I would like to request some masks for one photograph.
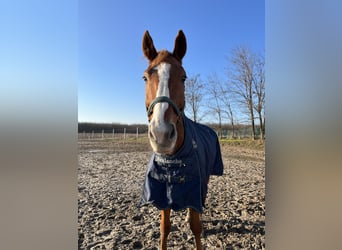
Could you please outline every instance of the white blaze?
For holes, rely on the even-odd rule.
[[[170,136],[170,126],[174,126],[174,124],[171,124],[170,121],[164,121],[165,113],[170,105],[166,102],[162,102],[155,105],[153,111],[153,116],[149,126],[149,136],[152,148],[155,152],[162,153],[172,152],[173,148],[175,147],[177,131],[175,131],[176,135],[171,138],[167,137]],[[165,96],[170,98],[169,87],[169,83],[170,71],[171,65],[166,63],[162,63],[154,68],[157,70],[159,81],[156,97]],[[163,145],[164,148],[161,148],[160,145]]]
[[[171,65],[166,63],[162,63],[156,67],[158,73],[159,81],[156,97],[163,96],[170,97],[169,89],[168,84]],[[162,130],[165,125],[164,120],[165,113],[168,108],[169,104],[165,102],[161,103],[158,103],[154,106],[152,122],[157,127]]]

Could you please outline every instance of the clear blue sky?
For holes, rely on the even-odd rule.
[[[188,48],[183,63],[184,68],[189,76],[199,73],[202,79],[215,72],[224,79],[224,71],[227,65],[226,57],[234,47],[241,45],[248,45],[256,52],[264,53],[265,43],[265,6],[263,0],[249,0],[179,1],[142,1],[122,0],[118,1],[108,0],[95,1],[91,0],[79,1],[78,57],[78,121],[98,122],[147,123],[144,103],[145,87],[142,78],[143,72],[147,66],[147,61],[143,56],[141,48],[142,37],[145,30],[149,30],[157,50],[164,49],[172,51],[175,37],[179,29],[183,30],[187,38]]]

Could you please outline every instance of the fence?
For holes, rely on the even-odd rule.
[[[221,131],[221,136],[219,130],[215,130],[217,134],[220,138],[231,139],[251,139],[252,137],[251,127],[249,127],[245,126],[247,127],[233,129],[235,130],[234,131],[231,129],[222,129]],[[257,127],[255,129],[255,136],[256,138],[260,138],[260,129],[261,128]]]
[[[147,134],[145,131],[141,132],[137,126],[135,133],[132,133],[132,131],[127,131],[127,129],[126,128],[120,129],[113,129],[110,134],[107,130],[102,130],[102,132],[95,132],[93,129],[92,132],[87,132],[83,131],[83,132],[78,134],[78,139],[114,139],[121,140],[132,139],[147,138]]]
[[[78,139],[113,139],[120,140],[133,139],[146,138],[148,137],[146,129],[142,131],[137,127],[134,133],[132,129],[128,130],[126,128],[118,129],[114,129],[110,132],[107,130],[102,130],[100,133],[93,130],[92,132],[87,132],[83,131],[83,132],[78,134]],[[252,138],[251,133],[251,127],[244,127],[242,128],[238,128],[234,129],[234,134],[232,129],[221,129],[221,135],[218,129],[214,129],[220,138],[231,139],[248,139]],[[256,131],[256,138],[260,138],[260,130],[257,126]]]

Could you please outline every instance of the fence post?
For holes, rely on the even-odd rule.
[[[136,138],[138,141],[139,135],[139,128],[137,126],[136,131]]]
[[[104,139],[104,130],[102,128],[102,139]]]
[[[94,139],[94,129],[92,132],[92,139]]]
[[[126,128],[124,128],[124,141],[126,138]]]
[[[114,139],[115,128],[114,130],[113,128],[112,137]]]

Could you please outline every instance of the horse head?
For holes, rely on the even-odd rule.
[[[146,96],[145,101],[148,119],[149,120],[148,133],[150,143],[154,152],[161,154],[172,155],[182,146],[184,138],[183,113],[185,105],[184,83],[186,79],[186,74],[182,66],[182,60],[186,52],[186,39],[182,30],[180,30],[175,40],[174,48],[172,53],[166,50],[156,51],[153,41],[148,31],[146,31],[143,37],[142,48],[145,56],[149,62],[149,67],[145,70],[143,78],[146,86]]]

